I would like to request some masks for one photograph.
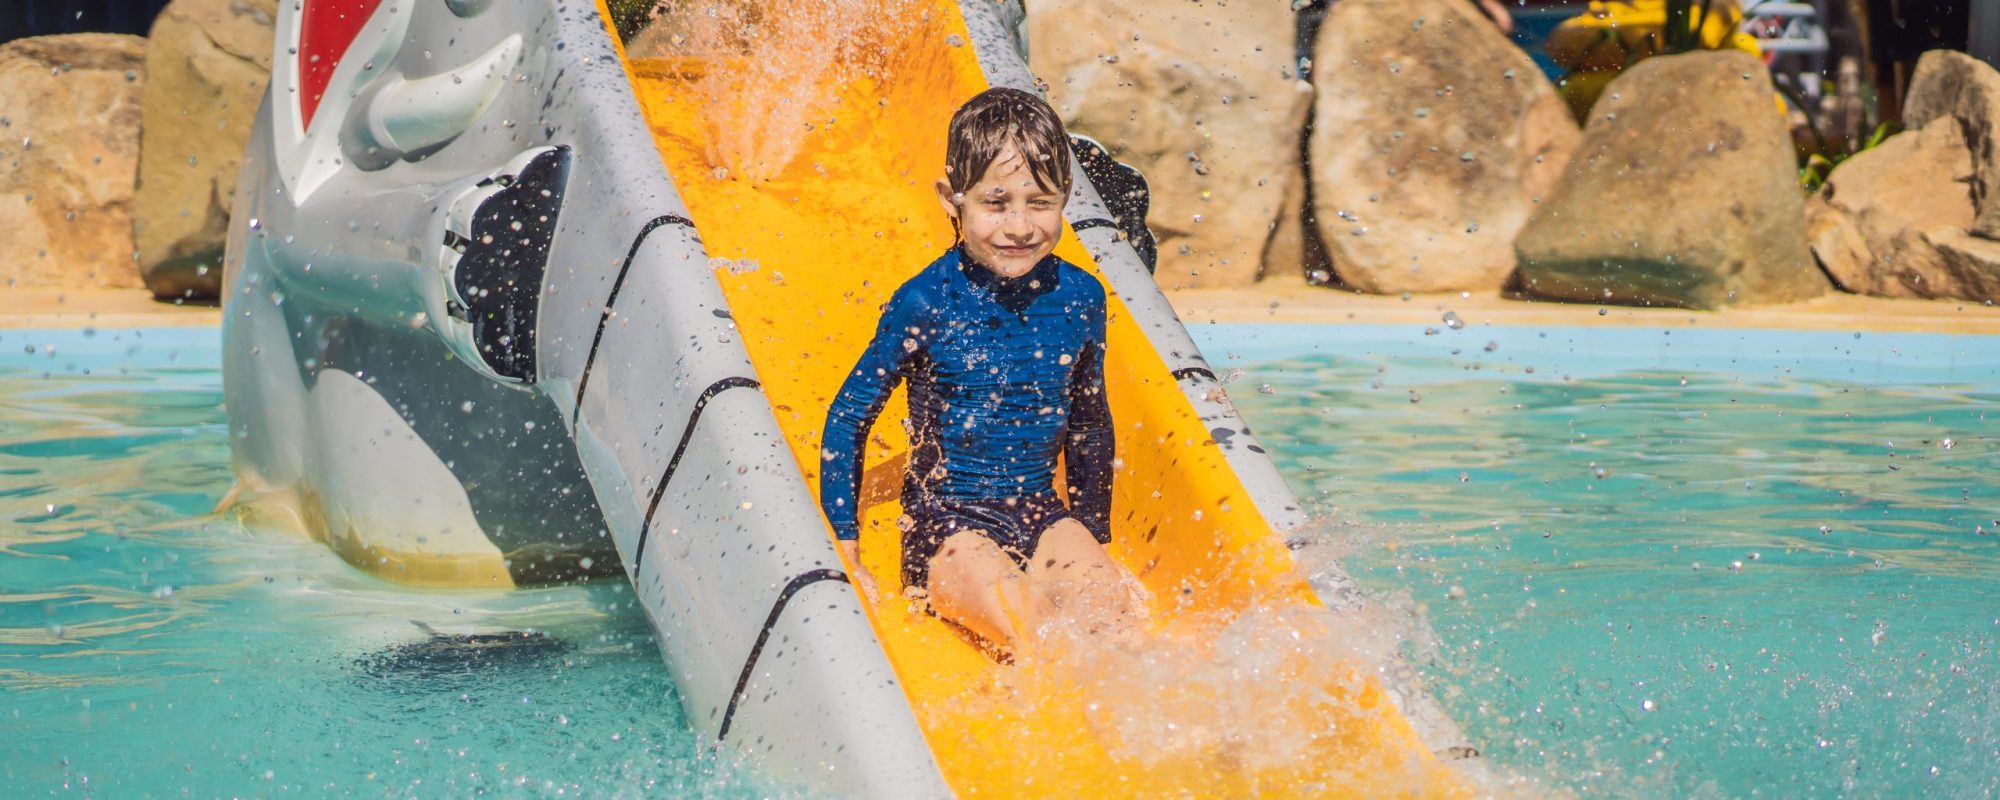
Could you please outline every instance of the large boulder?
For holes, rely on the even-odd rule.
[[[138,189],[134,202],[135,231],[141,274],[158,297],[215,297],[219,291],[221,258],[238,163],[269,74],[276,0],[173,0],[154,22],[148,46]]]
[[[1607,87],[1555,192],[1541,204],[1515,241],[1522,266],[1517,286],[1528,294],[1562,300],[1703,308],[1800,300],[1824,293],[1828,279],[1814,264],[1806,240],[1803,200],[1785,118],[1774,108],[1771,79],[1760,60],[1743,52],[1725,51],[1658,56],[1639,62]]]
[[[1938,50],[1925,53],[1919,60],[1903,108],[1903,122],[1908,130],[1926,128],[1938,119],[1949,119],[1959,126],[1971,154],[1973,171],[1970,189],[1978,213],[1972,229],[1977,235],[2000,241],[2000,73],[1984,62],[1958,51]]]
[[[2000,300],[2000,243],[1968,235],[1975,218],[1973,159],[1960,124],[1950,118],[1938,118],[1918,131],[1898,135],[1841,163],[1807,205],[1811,246],[1822,267],[1844,290],[1877,296]]]
[[[1050,99],[1071,130],[1100,140],[1114,157],[1138,168],[1149,179],[1152,193],[1148,224],[1159,239],[1158,282],[1166,288],[1237,286],[1254,282],[1282,207],[1288,182],[1299,180],[1298,143],[1310,92],[1294,76],[1294,16],[1285,2],[1161,4],[1155,0],[1036,0],[1028,3],[1032,69],[1049,84]]]
[[[0,46],[0,285],[51,286],[74,288],[121,288],[141,285],[133,256],[131,205],[139,149],[140,97],[144,85],[144,38],[109,34],[70,34],[19,39]]]
[[[1503,285],[1516,266],[1511,242],[1538,200],[1550,192],[1580,134],[1561,97],[1532,61],[1465,0],[1343,0],[1333,6],[1320,28],[1313,61],[1316,93],[1310,147],[1313,213],[1338,277],[1349,286],[1372,293],[1495,290]]]

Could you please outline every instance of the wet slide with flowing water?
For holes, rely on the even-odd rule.
[[[282,8],[273,81],[241,173],[225,301],[225,382],[243,507],[322,539],[353,564],[392,580],[432,587],[508,586],[623,571],[653,623],[692,726],[750,755],[776,777],[871,796],[1458,794],[1465,786],[1392,702],[1422,690],[1384,682],[1337,622],[1361,604],[1337,567],[1309,586],[1284,543],[1303,515],[1082,172],[1059,255],[1106,281],[1111,296],[1106,374],[1119,450],[1111,551],[1154,592],[1166,650],[1149,656],[1087,653],[1006,667],[899,600],[866,606],[849,585],[815,498],[825,409],[893,290],[953,242],[930,185],[942,169],[945,123],[961,101],[992,84],[1034,89],[1017,37],[1019,6],[987,0],[877,0],[776,6],[718,3],[702,12],[668,12],[621,37],[607,8],[576,2],[310,0]],[[885,580],[897,575],[896,489],[906,453],[900,396],[877,422],[864,481],[863,558]],[[1317,644],[1272,649],[1244,619]],[[1206,659],[1230,666],[1199,674],[1163,662]],[[1264,723],[1267,742],[1248,741],[1231,721]],[[1151,709],[1192,707],[1204,726]]]

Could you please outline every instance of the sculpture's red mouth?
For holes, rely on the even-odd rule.
[[[296,57],[300,83],[298,97],[303,125],[309,126],[339,62],[363,27],[379,6],[381,0],[306,0],[302,10]]]

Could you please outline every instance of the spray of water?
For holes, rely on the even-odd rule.
[[[1504,783],[1413,744],[1412,726],[1427,744],[1436,733],[1405,722],[1415,683],[1401,654],[1408,624],[1396,609],[1372,603],[1360,610],[1334,611],[1281,592],[1228,609],[1172,609],[1158,615],[1160,626],[1138,641],[1105,636],[1061,617],[1044,625],[1037,640],[1016,653],[1012,667],[994,671],[986,685],[918,709],[930,730],[1000,730],[1000,736],[980,737],[991,752],[964,755],[963,762],[990,761],[1031,777],[1017,782],[1024,791],[1061,793],[1069,776],[1089,763],[1091,786],[1116,785],[1135,796],[1448,795],[1504,793]],[[1047,728],[1006,729],[1008,719],[1073,719],[1075,734],[1050,742]]]
[[[800,151],[807,138],[840,120],[839,100],[855,82],[881,83],[898,68],[904,40],[929,33],[940,22],[921,0],[822,0],[813,3],[772,4],[755,0],[660,0],[653,12],[653,21],[629,43],[628,54],[635,59],[664,59],[674,63],[685,80],[688,101],[698,103],[707,126],[705,157],[718,178],[763,182],[777,176]]]

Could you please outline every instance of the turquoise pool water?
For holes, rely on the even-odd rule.
[[[1220,371],[1243,369],[1228,388],[1296,488],[1326,516],[1313,530],[1379,598],[1424,611],[1441,645],[1427,657],[1445,704],[1496,762],[1584,792],[1641,796],[1991,795],[2000,729],[2000,450],[2000,343],[1989,338],[1876,334],[1447,327],[1424,326],[1199,326],[1193,331]],[[0,783],[13,795],[759,796],[777,792],[690,735],[644,619],[617,582],[504,593],[416,593],[360,576],[323,548],[206,515],[230,482],[213,331],[0,331],[0,740]],[[482,646],[433,641],[412,620],[455,635],[535,630],[541,638]]]
[[[1438,667],[1444,704],[1496,761],[1592,793],[1645,796],[1992,796],[2000,780],[2000,500],[2000,341],[1986,337],[1725,330],[1454,328],[1434,327],[1237,327],[1196,331],[1212,361],[1244,370],[1230,392],[1299,493],[1336,521],[1319,526],[1363,586],[1422,607],[1443,642]]]
[[[216,334],[210,329],[151,329],[138,331],[0,332],[0,742],[0,783],[4,796],[638,796],[755,797],[770,793],[746,771],[702,750],[687,726],[646,621],[620,582],[511,592],[413,593],[362,575],[320,546],[207,515],[231,483]],[[412,620],[458,635],[532,629],[545,637],[508,647],[434,646]]]

